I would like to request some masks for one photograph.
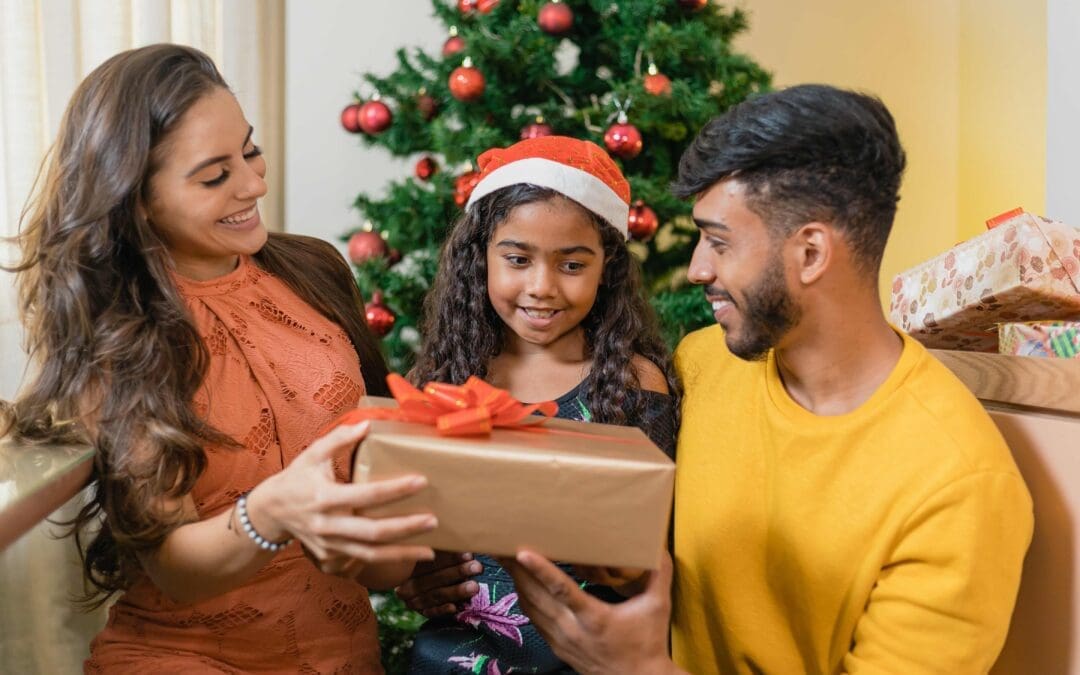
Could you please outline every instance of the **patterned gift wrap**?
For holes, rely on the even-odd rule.
[[[986,233],[958,245],[938,256],[898,275],[893,282],[890,315],[894,323],[930,348],[998,352],[997,324],[1002,323],[1080,318],[1080,229],[1019,211]]]
[[[1003,354],[1022,356],[1032,356],[1066,358],[1080,358],[1080,322],[1062,322],[1026,322],[1001,324],[999,328],[999,351]]]

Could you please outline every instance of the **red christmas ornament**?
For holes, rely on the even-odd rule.
[[[478,0],[477,4],[477,8],[480,13],[484,14],[488,14],[499,4],[499,0]]]
[[[362,131],[359,119],[359,113],[362,105],[353,103],[347,106],[342,110],[340,119],[342,125],[345,130],[351,133],[361,133]]]
[[[679,6],[685,10],[696,11],[703,9],[708,4],[708,0],[677,0]]]
[[[551,35],[560,35],[565,33],[571,29],[573,25],[574,17],[573,11],[566,5],[557,0],[547,3],[538,11],[538,24],[542,30]]]
[[[458,10],[462,15],[467,15],[475,11],[478,5],[478,0],[458,0],[457,5]]]
[[[604,136],[604,142],[607,149],[613,154],[623,159],[631,159],[640,154],[643,146],[643,141],[639,131],[634,125],[629,124],[625,114],[620,114],[616,123],[608,128]]]
[[[449,30],[450,36],[444,43],[442,50],[443,57],[447,58],[464,50],[466,45],[464,39],[458,36],[458,31],[456,26],[451,26]]]
[[[465,48],[465,41],[460,37],[455,35],[446,40],[442,48],[442,54],[445,59],[464,50]]]
[[[549,125],[543,122],[542,118],[537,118],[537,122],[529,124],[522,128],[520,135],[521,140],[550,136],[554,133],[553,128]]]
[[[661,96],[671,94],[671,80],[665,75],[659,72],[655,64],[650,63],[647,74],[644,78],[643,85],[646,92],[654,96]]]
[[[437,100],[425,92],[421,91],[417,98],[417,109],[426,122],[434,118],[438,111],[439,105]]]
[[[455,69],[451,74],[449,80],[449,88],[453,96],[460,101],[469,102],[478,99],[484,92],[486,83],[482,73],[477,69],[473,67],[471,59],[467,57],[463,60],[463,65]]]
[[[391,125],[393,117],[391,110],[386,104],[379,100],[371,100],[362,105],[359,112],[359,123],[364,132],[372,135],[380,133],[386,130]]]
[[[628,219],[628,229],[629,233],[633,239],[641,241],[647,240],[654,235],[658,227],[659,223],[657,215],[653,209],[646,205],[642,200],[638,200],[631,206]]]
[[[381,292],[374,292],[371,302],[365,304],[365,316],[369,329],[378,337],[385,337],[391,330],[396,320],[395,314],[383,302],[383,296]]]
[[[480,178],[480,173],[476,171],[468,171],[455,179],[454,190],[454,199],[455,203],[459,208],[463,208],[466,204],[472,192],[478,183]]]
[[[414,172],[417,178],[424,181],[428,181],[432,176],[436,174],[438,170],[438,166],[434,159],[429,156],[425,156],[418,161],[415,166]]]
[[[372,258],[386,256],[388,249],[385,241],[378,233],[371,231],[359,231],[352,235],[348,242],[348,257],[356,265]]]

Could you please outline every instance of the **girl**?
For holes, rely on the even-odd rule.
[[[266,234],[256,205],[266,190],[264,161],[242,111],[212,62],[202,52],[174,45],[158,45],[118,54],[93,71],[74,93],[21,235],[20,300],[32,353],[41,366],[18,400],[2,411],[6,430],[24,438],[91,442],[96,448],[93,497],[73,524],[92,591],[86,600],[99,603],[120,592],[105,628],[92,644],[86,672],[381,672],[374,619],[363,584],[389,587],[403,580],[416,561],[434,556],[427,547],[393,545],[394,540],[434,527],[433,517],[421,515],[377,521],[358,515],[363,509],[414,493],[424,484],[417,476],[363,487],[336,482],[334,458],[357,443],[364,429],[343,428],[316,440],[317,431],[356,402],[365,391],[384,393],[385,366],[363,320],[361,300],[345,263],[330,245],[303,237]],[[351,580],[328,575],[306,558],[299,543],[324,567],[351,572]]]
[[[565,137],[545,137],[486,152],[479,157],[480,179],[443,249],[435,285],[426,302],[425,345],[412,374],[413,382],[441,381],[461,384],[473,373],[525,401],[557,400],[560,418],[639,426],[670,456],[675,448],[677,390],[669,357],[640,286],[638,271],[625,245],[630,188],[615,163],[596,144]],[[510,575],[489,557],[449,557],[455,564],[432,573],[429,565],[399,591],[408,604],[430,616],[456,611],[447,600],[473,597],[471,603],[454,616],[429,621],[416,637],[411,672],[560,672],[566,669],[519,611]],[[597,586],[592,589],[610,598],[610,589]],[[474,582],[454,583],[479,571]]]

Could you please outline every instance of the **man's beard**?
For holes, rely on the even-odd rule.
[[[726,334],[726,343],[729,351],[739,358],[749,361],[763,360],[767,354],[798,321],[801,313],[791,297],[784,278],[782,261],[778,255],[770,263],[754,286],[744,293],[743,306],[738,309],[742,325],[737,338],[729,330]]]

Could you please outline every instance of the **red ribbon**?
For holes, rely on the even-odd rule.
[[[399,375],[391,373],[387,378],[389,389],[398,404],[398,408],[359,408],[348,411],[331,424],[324,432],[341,425],[351,425],[367,420],[392,420],[433,425],[442,436],[488,435],[494,427],[519,428],[541,424],[554,415],[558,407],[554,401],[531,404],[522,403],[513,398],[508,391],[493,386],[474,376],[469,378],[464,385],[452,385],[434,382],[428,383],[422,392]]]

